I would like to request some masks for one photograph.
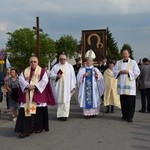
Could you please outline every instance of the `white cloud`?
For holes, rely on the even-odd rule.
[[[8,23],[6,22],[0,22],[0,31],[6,31],[7,29]]]
[[[149,5],[150,7],[150,1],[148,0],[141,0],[143,1],[139,0],[111,0],[112,4],[112,6],[116,7],[116,12],[118,12],[122,14],[122,13],[127,14],[133,14],[146,13],[150,13]]]
[[[149,39],[150,27],[150,22],[148,18],[150,13],[150,0],[19,0],[5,0],[0,6],[0,47],[4,45],[7,41],[7,37],[6,32],[12,32],[21,27],[27,27],[32,28],[35,24],[35,17],[38,16],[40,17],[40,26],[50,35],[56,39],[64,34],[70,33],[74,36],[80,39],[81,34],[81,30],[86,29],[103,28],[110,27],[111,31],[116,38],[119,46],[124,43],[128,43],[134,45],[135,49],[140,52],[141,46],[148,50],[142,55],[146,54],[150,55],[148,49],[149,49],[149,41],[145,39]],[[142,32],[146,30],[146,33]],[[147,32],[148,36],[146,37]]]
[[[36,12],[38,13],[43,12],[59,14],[101,14],[112,14],[133,14],[146,13],[150,13],[150,9],[149,8],[150,4],[150,0],[24,0],[20,1],[16,0],[11,0],[11,2],[4,2],[4,7],[5,5],[9,6],[8,13],[11,12],[11,13],[16,12],[24,13],[25,12],[29,13]],[[3,11],[7,11],[4,9],[3,8],[0,12]]]
[[[34,12],[54,12],[56,13],[61,11],[61,6],[57,5],[58,4],[54,2],[56,1],[50,0],[42,0],[44,1],[40,0],[23,0],[19,2],[17,1],[19,0],[14,0],[16,1],[11,4],[14,6],[11,10],[15,12],[15,11],[20,12],[25,12],[29,13]],[[16,6],[19,5],[19,7]]]
[[[85,13],[88,15],[89,13],[92,14],[133,14],[146,13],[150,13],[150,8],[149,10],[150,2],[149,0],[54,0],[56,1],[50,0],[44,0],[42,4],[38,3],[41,0],[38,0],[37,4],[39,4],[39,8],[45,8],[46,11],[47,7],[50,11],[49,6],[53,10],[56,8],[60,8],[55,10],[60,10],[57,12],[64,13],[82,13],[80,14]]]

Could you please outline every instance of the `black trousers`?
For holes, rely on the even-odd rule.
[[[150,88],[146,88],[148,89],[142,89],[140,90],[141,94],[141,102],[142,108],[141,109],[142,111],[146,111],[146,108],[149,113],[150,111]],[[147,103],[147,107],[146,105]]]
[[[106,112],[113,112],[114,110],[114,106],[112,105],[108,105],[106,108]]]
[[[133,119],[134,114],[135,110],[135,108],[136,96],[132,95],[120,95],[121,108],[123,117],[124,118],[128,120]]]

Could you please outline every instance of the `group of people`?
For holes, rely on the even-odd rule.
[[[44,131],[49,131],[48,116],[48,105],[54,106],[53,105],[57,104],[57,118],[61,121],[66,121],[69,116],[70,110],[70,101],[72,96],[75,92],[78,93],[78,99],[79,105],[83,110],[83,116],[87,119],[98,115],[100,110],[100,104],[103,103],[106,108],[106,113],[114,112],[114,106],[121,108],[122,114],[122,119],[131,123],[134,115],[136,98],[136,79],[140,74],[140,70],[137,64],[134,60],[130,59],[130,53],[126,48],[122,52],[123,59],[119,60],[115,65],[111,60],[106,67],[106,60],[104,60],[102,64],[97,67],[94,66],[94,60],[96,56],[92,50],[87,51],[85,55],[85,61],[83,66],[80,62],[73,66],[67,62],[67,54],[63,53],[59,54],[59,62],[53,66],[50,72],[48,77],[46,69],[41,68],[38,64],[38,57],[32,56],[29,61],[30,66],[25,69],[19,76],[15,76],[16,70],[11,70],[11,76],[13,77],[7,79],[7,89],[9,93],[19,93],[19,95],[12,94],[12,99],[16,99],[13,97],[18,97],[16,101],[19,103],[19,112],[13,111],[13,115],[17,118],[14,132],[20,132],[19,138],[24,138],[28,136],[33,133],[40,133]],[[145,93],[149,93],[149,86],[146,86],[147,89],[140,92],[143,96],[141,112],[146,112],[145,103]],[[147,75],[147,79],[141,74],[142,83],[148,80],[150,76]],[[149,102],[148,104],[147,110],[149,113]],[[144,69],[146,70],[145,67],[141,67],[141,70]],[[20,92],[14,92],[18,90]],[[14,106],[14,102],[12,105]]]
[[[106,63],[107,59],[103,59],[99,64],[97,67],[96,73],[101,72],[102,79],[104,80],[104,84],[100,83],[101,86],[106,87],[102,89],[105,89],[103,94],[103,90],[100,90],[101,94],[101,99],[103,102],[104,106],[106,106],[106,113],[112,112],[113,114],[114,110],[114,106],[121,108],[122,114],[122,120],[124,120],[128,122],[132,122],[133,120],[134,113],[135,109],[136,93],[136,79],[140,74],[140,70],[135,60],[130,59],[130,53],[128,49],[124,49],[123,51],[122,49],[122,57],[124,58],[116,62],[116,64],[115,65],[113,61],[109,61],[108,64]],[[95,100],[94,96],[96,95],[94,92],[98,93],[94,88],[93,93],[93,98],[94,102]],[[82,69],[80,69],[78,74],[77,77],[77,82],[78,80],[78,76],[79,76]],[[86,70],[88,69],[87,64],[88,64],[87,62],[85,69]],[[85,92],[86,94],[85,90],[83,90],[81,95]],[[78,97],[79,101],[83,97]],[[92,66],[94,69],[96,68]],[[99,88],[100,86],[96,86]],[[79,92],[80,94],[80,90],[79,88]],[[80,75],[83,76],[83,74]]]

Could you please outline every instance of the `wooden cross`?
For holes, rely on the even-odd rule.
[[[37,41],[36,39],[37,42],[36,47],[36,55],[39,60],[40,58],[40,38],[39,33],[44,31],[41,29],[40,30],[39,23],[39,17],[36,17],[36,27],[34,27],[32,28],[36,30]]]

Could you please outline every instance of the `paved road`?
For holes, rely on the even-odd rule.
[[[140,107],[140,101],[138,97],[137,102],[136,111],[133,123],[128,123],[120,120],[121,114],[120,109],[116,109],[115,113],[104,114],[104,116],[100,115],[96,118],[93,118],[89,120],[85,120],[82,115],[82,111],[77,105],[76,101],[73,100],[71,104],[71,112],[69,120],[66,122],[61,122],[56,119],[56,107],[49,107],[49,118],[50,132],[44,132],[40,134],[34,134],[24,139],[18,139],[17,137],[18,135],[13,132],[14,127],[16,122],[12,122],[9,118],[9,115],[2,112],[2,117],[0,121],[0,149],[5,150],[35,150],[33,149],[40,150],[150,150],[150,114],[146,113],[147,114],[141,114],[137,112]]]

